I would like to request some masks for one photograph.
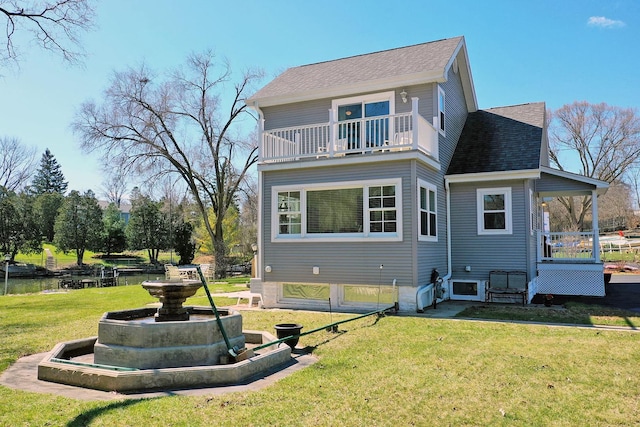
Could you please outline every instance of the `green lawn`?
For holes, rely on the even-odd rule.
[[[472,306],[459,313],[457,317],[517,321],[588,325],[595,325],[640,328],[640,317],[638,313],[617,309],[573,302],[569,302],[563,306],[555,305],[551,307],[534,306],[498,305],[493,304]]]
[[[140,400],[80,401],[52,395],[31,393],[0,387],[0,425],[107,426],[167,425],[174,426],[220,425],[225,426],[363,426],[445,425],[450,426],[583,426],[639,425],[640,421],[639,334],[630,330],[611,330],[491,321],[441,320],[416,317],[389,316],[378,319],[370,317],[340,325],[340,333],[319,332],[301,337],[300,344],[314,347],[318,362],[260,391],[191,397],[179,396]],[[50,350],[56,342],[95,335],[99,318],[104,311],[139,307],[155,300],[137,285],[72,291],[64,294],[21,295],[0,297],[0,371],[21,356]],[[277,322],[299,322],[310,330],[353,315],[279,310],[243,311],[244,328],[272,331]],[[600,318],[593,312],[592,322]],[[221,306],[229,301],[216,300]]]

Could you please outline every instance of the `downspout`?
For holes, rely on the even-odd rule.
[[[447,284],[452,275],[452,269],[451,232],[451,225],[450,204],[451,206],[450,197],[450,185],[449,181],[445,178],[446,209],[446,231],[447,237],[446,241],[447,249],[447,274],[442,278]],[[448,293],[449,297],[450,300],[450,293]]]

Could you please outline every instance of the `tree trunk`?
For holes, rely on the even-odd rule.
[[[76,251],[77,261],[77,265],[82,267],[83,263],[84,250],[78,249]]]
[[[227,251],[226,245],[224,241],[224,235],[222,227],[222,222],[217,216],[215,224],[215,234],[213,237],[214,254],[215,258],[215,265],[216,277],[221,278],[226,277],[227,265],[227,261],[226,257]]]

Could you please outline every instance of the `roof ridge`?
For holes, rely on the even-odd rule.
[[[489,107],[491,108],[482,109],[477,110],[479,111],[488,111],[503,108],[510,108],[524,106],[542,104],[546,104],[546,102],[544,101],[537,101],[535,102],[529,102],[517,104],[503,106]]]
[[[301,65],[288,68],[290,70],[298,68],[302,68],[322,64],[340,61],[350,59],[372,55],[415,47],[425,45],[456,39],[461,39],[465,36],[456,36],[454,37],[444,38],[442,39],[419,43],[414,44],[406,46],[402,46],[370,52],[338,58]]]

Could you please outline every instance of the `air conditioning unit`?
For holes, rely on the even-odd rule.
[[[450,299],[453,300],[478,301],[485,301],[485,280],[458,280],[452,279],[450,282]]]

